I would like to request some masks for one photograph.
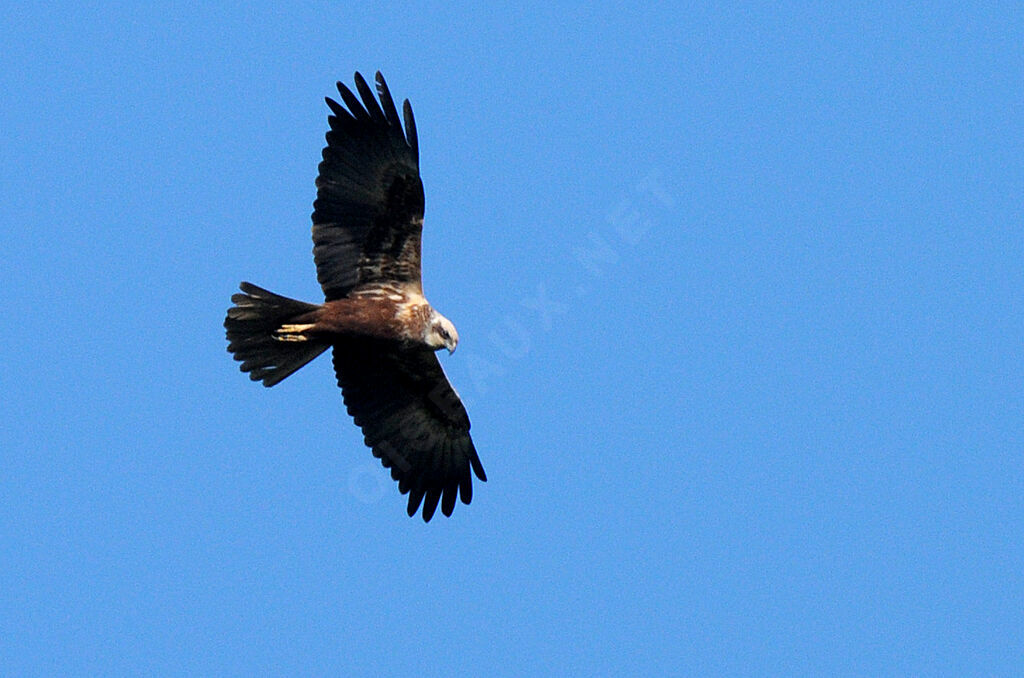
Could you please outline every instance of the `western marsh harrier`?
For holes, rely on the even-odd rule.
[[[390,471],[402,494],[409,493],[408,515],[414,515],[422,502],[422,518],[429,522],[439,503],[444,516],[452,514],[457,496],[468,505],[472,496],[472,472],[482,481],[487,479],[469,434],[470,424],[465,408],[443,372],[435,352],[443,347],[454,352],[459,339],[453,323],[432,308],[423,295],[421,280],[421,238],[425,196],[419,174],[417,133],[409,100],[403,106],[404,128],[384,79],[376,73],[377,99],[359,72],[354,75],[358,97],[342,83],[336,84],[345,106],[326,98],[332,113],[317,179],[312,228],[314,261],[326,302],[316,305],[283,297],[243,281],[224,322],[230,351],[250,377],[270,388],[330,348],[346,408],[364,434],[365,443]]]

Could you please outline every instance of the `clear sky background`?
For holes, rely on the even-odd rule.
[[[884,7],[715,3],[625,11],[616,4],[494,4],[252,3],[212,5],[2,8],[0,192],[0,675],[491,675],[1010,676],[1024,672],[1024,15],[1015,3],[898,3]],[[326,357],[269,391],[247,380],[225,350],[222,316],[240,279],[298,298],[318,300],[309,219],[333,82],[379,70],[416,111],[427,200],[423,280],[429,299],[459,327],[460,350],[441,360],[469,407],[475,441],[490,479],[449,519],[415,520],[345,412]]]

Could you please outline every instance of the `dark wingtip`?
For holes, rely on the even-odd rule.
[[[436,489],[429,491],[424,499],[423,512],[423,516],[424,522],[429,522],[436,511],[439,502],[441,498],[441,491]]]
[[[329,97],[324,97],[326,103],[331,110],[335,115],[340,117],[349,115],[347,111],[339,104],[334,100]]]
[[[372,90],[359,72],[356,72],[354,77],[357,90],[362,100],[363,106],[369,115],[371,120],[379,122],[386,120],[385,116]]]
[[[476,475],[482,482],[486,482],[487,478],[481,463],[478,457],[474,452],[470,458],[471,465],[473,470]]]
[[[379,69],[375,74],[374,80],[377,87],[378,93],[386,93],[389,97],[389,89],[387,85],[386,81]]]
[[[443,492],[441,507],[442,512],[446,517],[450,517],[452,515],[455,505],[458,492],[458,483],[447,485]]]
[[[407,98],[403,103],[403,115],[405,123],[405,134],[407,143],[412,150],[413,157],[418,162],[418,137],[415,120],[410,102]]]
[[[462,476],[459,480],[459,497],[462,502],[467,505],[471,502],[473,493],[472,486],[472,477],[469,469],[465,469]]]
[[[423,489],[417,488],[410,489],[409,499],[407,507],[407,513],[409,517],[414,516],[418,509],[425,493]]]

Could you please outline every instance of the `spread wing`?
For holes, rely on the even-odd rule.
[[[385,81],[378,71],[375,78],[380,104],[363,78],[358,72],[354,80],[361,100],[339,81],[337,87],[347,108],[327,97],[327,102],[333,114],[328,117],[330,126],[316,183],[318,191],[313,214],[314,257],[319,281],[328,301],[344,297],[355,288],[389,282],[411,285],[421,293],[420,246],[424,207],[423,189],[418,170],[418,144],[414,119],[408,99],[404,103],[404,129]]]
[[[450,517],[458,494],[464,504],[469,504],[472,497],[472,471],[482,482],[487,479],[469,434],[470,424],[465,408],[447,379],[434,352],[424,348],[408,348],[396,343],[366,338],[348,338],[335,343],[333,351],[334,367],[347,409],[363,432],[365,442],[397,481],[402,494],[409,493],[408,514],[414,516],[422,500],[424,521],[430,521],[440,501],[443,514]]]

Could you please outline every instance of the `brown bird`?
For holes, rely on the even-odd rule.
[[[365,443],[397,482],[400,493],[409,495],[407,510],[412,517],[423,502],[422,518],[429,522],[440,502],[443,515],[451,516],[457,496],[468,505],[472,496],[472,471],[482,482],[487,479],[469,434],[470,423],[464,406],[444,374],[435,352],[441,348],[454,352],[459,339],[453,323],[432,308],[423,295],[421,279],[421,238],[425,199],[419,174],[417,132],[409,100],[403,102],[404,130],[385,80],[376,72],[377,100],[361,74],[355,73],[358,98],[340,81],[336,85],[347,108],[329,98],[325,99],[332,112],[316,183],[312,233],[314,261],[326,301],[319,305],[288,299],[243,281],[224,322],[231,353],[251,379],[272,387],[331,347],[335,372],[348,412],[363,431]]]

